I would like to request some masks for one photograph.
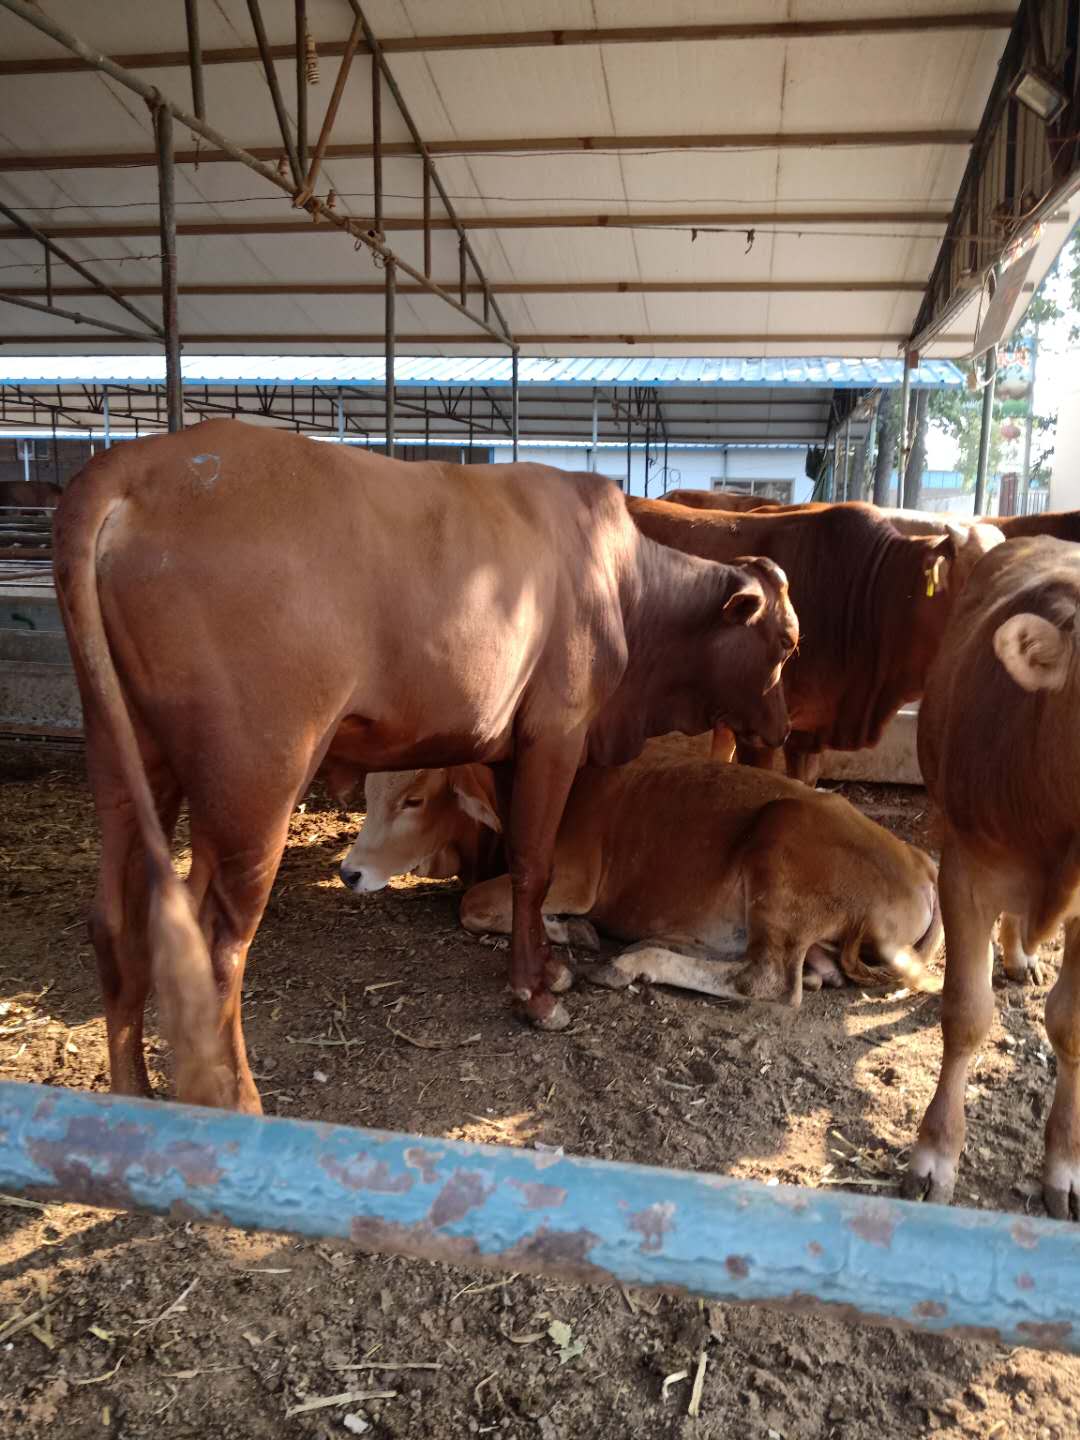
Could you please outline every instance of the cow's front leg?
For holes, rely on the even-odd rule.
[[[544,927],[543,908],[551,880],[556,837],[568,796],[583,752],[584,730],[566,736],[536,740],[518,737],[509,805],[508,845],[513,909],[509,977],[510,989],[531,1021],[541,1029],[560,1030],[568,1026],[570,1015],[552,991],[565,987],[566,964],[553,958]]]
[[[1060,1219],[1080,1219],[1080,1055],[1080,919],[1067,922],[1064,953],[1059,976],[1046,1001],[1046,1028],[1057,1058],[1057,1078],[1054,1098],[1047,1124],[1043,1199],[1049,1214]]]
[[[511,935],[513,900],[510,875],[504,874],[472,886],[462,898],[459,915],[463,928],[474,934]],[[573,915],[571,906],[566,905],[553,912],[552,897],[559,888],[556,881],[544,905],[543,922],[548,940],[553,943],[591,950],[599,950],[599,938],[590,923]],[[552,956],[548,977],[549,988],[556,994],[570,988],[573,978],[570,968],[557,957]],[[568,919],[559,919],[557,915],[569,915]]]
[[[905,1197],[949,1204],[955,1187],[957,1167],[965,1137],[965,1086],[970,1059],[987,1034],[993,1017],[991,929],[998,913],[978,879],[969,858],[951,837],[946,838],[939,875],[939,890],[945,932],[946,962],[942,1001],[943,1061],[937,1089],[923,1120],[902,1186]]]

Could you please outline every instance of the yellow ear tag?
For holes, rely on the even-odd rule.
[[[933,565],[927,573],[926,592],[927,598],[933,598],[940,585],[940,578],[942,569],[947,562],[943,556],[938,556],[935,560]]]

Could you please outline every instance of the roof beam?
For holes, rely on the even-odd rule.
[[[492,282],[488,287],[491,294],[506,295],[642,294],[849,293],[923,293],[926,285],[922,281],[885,279],[862,280],[826,279],[785,281],[766,280],[726,281],[629,280],[607,281],[538,281]],[[331,279],[326,281],[190,283],[179,285],[180,294],[191,296],[351,295],[381,297],[385,291],[382,281],[355,282]],[[83,297],[100,293],[89,285],[52,285],[50,293],[43,285],[5,285],[6,294],[34,297],[46,296]],[[113,289],[116,295],[135,297],[160,295],[160,285],[119,282]],[[426,294],[424,287],[414,283],[398,284],[398,294]],[[470,280],[466,287],[468,293],[483,293],[482,283]],[[446,291],[455,288],[457,281],[438,282]]]
[[[766,209],[737,212],[631,212],[477,215],[460,217],[466,230],[558,229],[567,228],[639,228],[727,229],[739,231],[766,226],[816,227],[855,226],[945,226],[951,212],[940,207],[915,210],[826,210],[774,212]],[[178,236],[264,235],[313,236],[336,234],[335,229],[306,220],[185,221],[176,223]],[[43,235],[56,239],[158,238],[158,224],[124,220],[120,222],[66,224],[41,228]],[[384,231],[422,231],[425,225],[422,216],[385,216]],[[455,230],[455,226],[448,216],[432,215],[430,223],[433,230]],[[0,240],[26,238],[16,226],[0,226]]]
[[[599,333],[533,332],[514,336],[517,344],[578,345],[730,344],[735,345],[788,344],[818,346],[817,353],[833,353],[826,347],[836,344],[901,344],[908,338],[904,333],[860,332],[823,334],[817,330],[807,333],[703,333],[693,332],[663,333]],[[185,346],[214,344],[311,345],[331,347],[342,345],[383,345],[384,332],[223,332],[201,333],[185,331]],[[478,343],[493,344],[490,337],[469,332],[398,334],[398,345],[430,344],[457,348]],[[0,344],[85,344],[84,336],[16,334],[0,334]],[[950,343],[960,343],[973,337],[956,335],[944,337]],[[105,344],[114,338],[110,336],[94,337],[94,344]]]
[[[425,141],[430,156],[477,156],[506,154],[599,153],[662,150],[680,151],[769,150],[847,148],[890,148],[969,146],[976,135],[972,129],[937,129],[845,130],[838,131],[612,135],[535,137],[531,136]],[[149,168],[157,163],[152,150],[96,151],[92,152],[9,152],[0,154],[0,172],[82,171],[109,168]],[[372,158],[375,149],[372,141],[328,144],[323,155],[326,161]],[[177,149],[175,163],[195,165],[230,162],[235,158],[221,149]],[[379,150],[384,157],[413,157],[419,153],[412,140],[382,141]],[[247,146],[248,153],[265,162],[276,163],[284,150],[279,146]]]
[[[751,21],[704,24],[681,24],[511,31],[393,37],[380,40],[385,54],[447,51],[528,48],[560,48],[627,43],[648,44],[679,42],[818,39],[957,31],[1009,29],[1016,10],[999,6],[937,14],[878,16],[809,20]],[[0,76],[35,75],[86,71],[93,68],[76,57],[53,56],[0,61]],[[136,70],[188,67],[187,50],[128,53],[112,57],[117,64]],[[254,45],[203,50],[203,66],[258,62],[259,52]],[[267,47],[271,59],[286,61],[294,59],[295,47],[287,43]],[[320,56],[339,57],[345,48],[342,41],[320,41]]]

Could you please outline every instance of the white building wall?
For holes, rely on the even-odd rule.
[[[793,503],[801,503],[811,498],[813,485],[805,473],[805,447],[730,447],[709,449],[668,449],[668,489],[679,488],[705,489],[724,488],[724,481],[767,480],[793,480]],[[589,470],[589,449],[582,446],[526,446],[520,447],[518,458],[569,470]],[[623,485],[626,479],[626,452],[624,448],[600,448],[597,452],[597,470]],[[630,494],[644,495],[644,449],[633,449],[631,453],[631,473]],[[664,488],[662,452],[650,451],[649,495],[653,497],[661,495]],[[495,446],[492,452],[493,463],[508,463],[512,457],[509,446]]]
[[[1054,446],[1050,484],[1049,508],[1055,511],[1080,509],[1080,381],[1062,389]]]

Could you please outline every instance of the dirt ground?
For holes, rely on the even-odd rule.
[[[1076,1432],[1080,1360],[737,1307],[471,1272],[297,1241],[68,1206],[22,1207],[0,1197],[0,1434],[24,1437],[344,1435],[562,1440],[630,1435],[865,1440],[926,1434],[1062,1440]],[[524,1030],[506,1008],[502,951],[458,929],[456,885],[402,881],[380,896],[352,897],[336,881],[336,864],[360,821],[313,795],[293,820],[289,847],[249,964],[244,1027],[267,1112],[508,1144],[564,1146],[570,1152],[815,1186],[856,1185],[862,1193],[891,1193],[936,1077],[940,1054],[937,997],[850,990],[808,995],[798,1016],[644,988],[618,993],[577,986],[571,1030],[554,1037]],[[96,973],[83,926],[94,883],[97,839],[79,753],[11,745],[0,750],[0,1077],[104,1090],[108,1079]],[[969,1087],[970,1137],[957,1202],[1037,1214],[1041,1132],[1055,1065],[1041,1023],[1046,989],[999,988],[997,1017]],[[853,785],[848,796],[906,838],[929,842],[923,793]],[[546,1329],[556,1319],[570,1325],[582,1352],[563,1362]],[[699,1419],[687,1417],[691,1378],[701,1351],[708,1357]],[[168,1064],[150,1027],[151,1076],[165,1090]],[[460,1044],[437,1052],[417,1049],[388,1030]],[[292,1415],[295,1406],[346,1392],[370,1396]],[[37,1323],[3,1333],[12,1320],[46,1306]],[[1047,946],[1051,982],[1061,952]]]

